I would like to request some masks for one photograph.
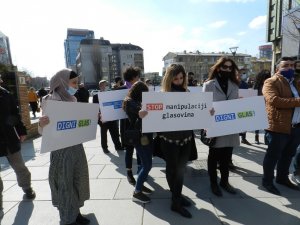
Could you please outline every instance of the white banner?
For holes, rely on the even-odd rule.
[[[258,90],[250,89],[239,89],[239,96],[240,98],[244,98],[256,96],[258,95]]]
[[[202,87],[200,86],[189,86],[187,87],[190,92],[202,92]]]
[[[43,128],[42,142],[41,149],[41,153],[53,151],[63,148],[76,145],[84,142],[92,140],[96,138],[96,134],[98,117],[99,108],[98,104],[83,103],[71,102],[67,102],[47,100],[45,103],[44,111],[44,115],[48,115],[50,123]]]
[[[108,121],[118,120],[122,119],[127,118],[127,116],[125,112],[122,108],[123,101],[127,94],[129,90],[130,89],[121,89],[123,90],[118,90],[102,92],[98,92],[99,104],[101,113],[101,117],[103,122]]]
[[[213,102],[213,105],[215,112],[212,126],[207,129],[207,137],[214,137],[232,134],[240,133],[246,131],[252,131],[257,130],[264,129],[268,127],[267,114],[266,116],[264,96],[257,96],[255,97],[251,97],[225,101]]]
[[[144,92],[142,97],[143,101],[142,105],[144,109],[148,111],[148,115],[142,120],[142,132],[146,133],[149,132],[172,131],[185,130],[191,130],[198,129],[211,126],[212,120],[213,118],[208,111],[212,109],[212,102],[213,94],[209,92],[202,93],[198,92],[193,93],[191,92]]]

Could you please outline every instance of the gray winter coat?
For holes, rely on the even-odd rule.
[[[221,87],[218,82],[217,79],[213,79],[208,81],[204,83],[203,88],[203,92],[213,92],[213,101],[222,101],[236,99],[238,98],[238,92],[239,88],[236,84],[229,80],[228,82],[228,86],[227,95],[223,92]],[[216,143],[213,147],[217,148],[228,147],[235,147],[240,145],[239,136],[239,134],[231,134],[233,135],[229,135],[217,137]]]

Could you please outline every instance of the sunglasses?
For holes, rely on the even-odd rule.
[[[232,70],[233,68],[233,66],[222,65],[221,68],[227,70],[225,69],[229,69]]]

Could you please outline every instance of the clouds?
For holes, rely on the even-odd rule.
[[[266,15],[262,16],[258,16],[253,19],[249,24],[249,28],[254,29],[266,28],[265,27],[266,23],[266,19],[267,19]]]
[[[209,23],[209,27],[214,28],[220,28],[227,24],[227,21],[223,20],[221,21],[217,21],[210,24]]]

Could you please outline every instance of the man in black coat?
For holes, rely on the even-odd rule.
[[[101,141],[101,145],[104,153],[110,153],[109,149],[108,151],[107,138],[107,132],[109,129],[110,134],[116,150],[118,151],[123,150],[121,144],[119,137],[120,137],[119,132],[118,126],[118,122],[117,120],[113,121],[102,122],[101,119],[101,114],[98,121],[99,126],[100,124]],[[99,83],[99,88],[100,92],[106,91],[107,81],[105,80],[101,80]],[[93,103],[99,103],[98,94],[95,94],[93,97]]]
[[[89,91],[85,88],[83,83],[80,83],[79,85],[79,89],[77,91],[74,96],[76,97],[78,102],[84,102],[88,103],[89,101]]]
[[[0,157],[5,156],[16,174],[17,178],[18,185],[22,188],[25,194],[28,199],[35,199],[35,193],[31,187],[31,174],[25,164],[20,151],[21,149],[21,144],[25,139],[27,134],[26,129],[21,120],[17,106],[14,97],[5,89],[1,87],[2,80],[0,75]],[[2,208],[2,201],[3,183],[0,177],[0,211]]]

